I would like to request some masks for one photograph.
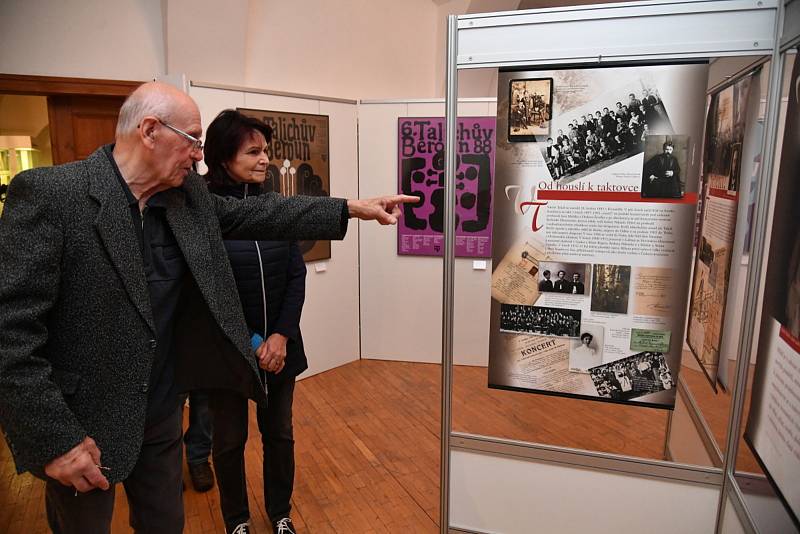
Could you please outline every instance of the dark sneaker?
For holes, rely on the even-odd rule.
[[[249,523],[242,523],[238,525],[228,534],[250,534],[249,525]]]
[[[296,534],[292,521],[289,517],[285,517],[273,523],[273,530],[275,534]]]
[[[189,472],[193,487],[198,492],[208,492],[214,485],[214,475],[208,461],[201,463],[188,465]]]

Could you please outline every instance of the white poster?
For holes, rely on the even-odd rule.
[[[758,431],[748,432],[747,440],[757,453],[759,459],[782,494],[783,498],[796,516],[800,513],[800,446],[800,341],[776,320],[770,319],[770,327],[767,332],[768,346],[763,366],[760,370],[762,383],[760,399],[750,416],[752,420],[758,420]]]

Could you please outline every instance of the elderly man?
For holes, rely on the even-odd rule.
[[[138,532],[179,533],[184,522],[181,489],[181,424],[178,392],[193,389],[231,388],[257,400],[265,397],[222,239],[342,239],[350,216],[394,225],[403,202],[417,201],[416,197],[395,196],[364,200],[263,195],[240,200],[212,196],[191,168],[202,156],[200,111],[190,97],[167,85],[149,82],[135,91],[120,109],[115,145],[100,148],[84,161],[19,174],[12,183],[0,225],[0,421],[19,472],[28,471],[47,480],[46,505],[49,524],[55,533],[109,533],[116,483],[123,481],[129,501],[131,526]]]

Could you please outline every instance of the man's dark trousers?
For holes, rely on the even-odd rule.
[[[130,523],[137,534],[177,534],[183,532],[184,516],[182,493],[182,443],[181,434],[182,412],[179,408],[163,420],[145,428],[144,441],[135,467],[123,483],[130,508]],[[46,483],[46,507],[49,526],[55,534],[110,534],[116,487],[112,486],[108,491],[98,490],[75,495],[75,489],[51,480]]]

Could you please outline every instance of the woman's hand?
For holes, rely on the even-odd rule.
[[[259,364],[262,369],[277,374],[284,368],[287,353],[286,348],[288,338],[282,334],[274,333],[267,338],[259,347],[256,352]]]

